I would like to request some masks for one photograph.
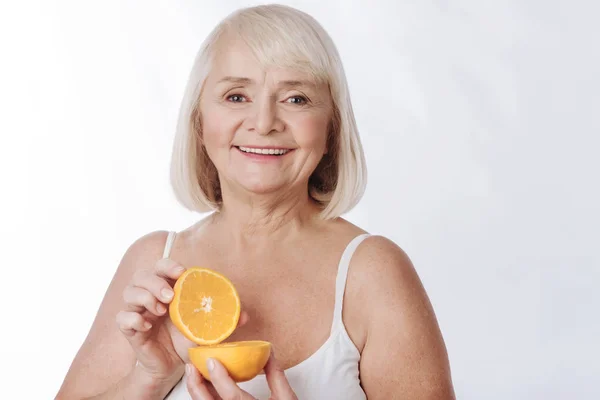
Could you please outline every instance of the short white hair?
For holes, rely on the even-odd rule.
[[[328,136],[327,152],[309,179],[309,195],[322,206],[321,218],[326,219],[336,218],[351,210],[363,196],[366,185],[366,168],[364,155],[356,124],[345,74],[339,54],[331,38],[321,25],[311,16],[299,10],[283,5],[262,5],[238,10],[218,24],[204,41],[197,55],[189,77],[180,109],[175,136],[171,165],[171,183],[177,200],[190,211],[205,212],[219,209],[222,203],[220,184],[215,166],[209,158],[202,141],[202,117],[199,110],[200,98],[204,83],[210,71],[218,45],[228,37],[243,40],[264,67],[277,67],[290,68],[308,73],[317,81],[328,83],[333,103],[333,115]]]

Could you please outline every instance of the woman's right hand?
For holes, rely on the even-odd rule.
[[[136,355],[137,361],[136,368],[152,383],[173,387],[183,375],[185,370],[185,363],[189,361],[188,349],[197,345],[182,335],[168,317],[168,306],[173,298],[173,286],[176,281],[186,269],[180,264],[170,259],[160,259],[153,268],[137,271],[123,293],[126,308],[117,314],[117,323],[121,331],[128,340]],[[242,311],[238,323],[238,327],[244,325],[249,319],[247,312]]]
[[[137,271],[123,293],[125,308],[117,314],[117,325],[129,342],[137,357],[137,366],[155,382],[170,382],[175,383],[184,374],[184,360],[187,355],[187,347],[195,346],[175,329],[168,329],[168,305],[173,297],[173,282],[185,271],[185,267],[169,259],[160,259],[153,268]]]

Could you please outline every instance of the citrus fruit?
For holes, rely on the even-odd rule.
[[[182,334],[197,345],[208,345],[220,343],[232,334],[238,324],[241,308],[239,295],[231,281],[221,274],[206,268],[193,267],[186,270],[177,280],[174,286],[174,296],[169,306],[169,314],[173,323]]]
[[[201,346],[188,349],[189,358],[192,363],[200,372],[205,379],[210,380],[210,376],[206,364],[208,358],[212,358],[218,360],[227,370],[231,378],[236,382],[242,382],[250,380],[256,376],[265,366],[270,356],[271,346],[269,342],[261,341],[242,341],[238,342],[224,343],[208,346]]]

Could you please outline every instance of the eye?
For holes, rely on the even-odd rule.
[[[240,103],[245,101],[245,97],[241,95],[237,94],[232,94],[234,95],[229,95],[227,98],[227,100],[235,103]]]
[[[287,99],[287,102],[289,102],[292,104],[303,105],[307,103],[308,103],[308,99],[306,97],[302,96],[294,96]]]

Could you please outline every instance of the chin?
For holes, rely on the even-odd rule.
[[[240,185],[248,191],[255,194],[270,194],[279,192],[284,189],[284,186],[271,183],[267,184],[259,182],[254,183],[244,183]]]
[[[269,194],[289,190],[289,184],[278,174],[241,174],[242,176],[235,177],[232,181],[233,184],[244,189],[246,191],[255,194]]]

